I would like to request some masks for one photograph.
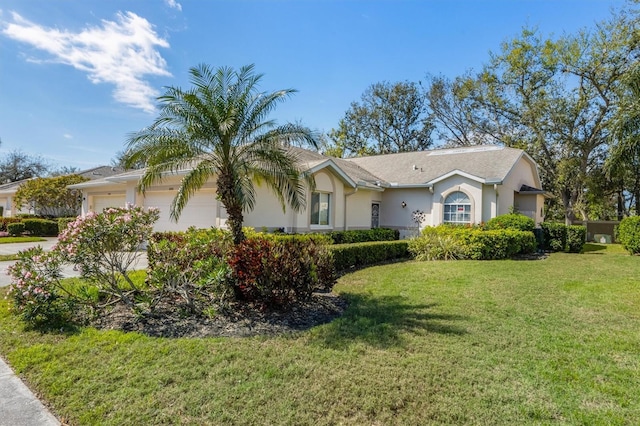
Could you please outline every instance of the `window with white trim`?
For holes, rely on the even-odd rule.
[[[444,203],[444,212],[443,221],[444,223],[465,224],[471,223],[471,202],[468,195],[460,191],[456,191],[447,196]]]
[[[330,220],[331,194],[327,193],[317,192],[313,192],[311,196],[311,220],[310,224],[317,226],[330,226]]]

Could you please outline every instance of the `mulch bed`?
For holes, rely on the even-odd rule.
[[[333,293],[314,293],[309,301],[296,303],[285,311],[266,311],[247,304],[233,304],[222,309],[212,318],[185,314],[184,310],[168,306],[158,306],[151,315],[136,316],[123,306],[114,306],[112,310],[91,322],[96,328],[139,332],[149,336],[177,338],[182,337],[200,338],[205,337],[243,337],[259,335],[281,335],[306,330],[312,327],[329,322],[342,315],[347,306],[346,300]]]

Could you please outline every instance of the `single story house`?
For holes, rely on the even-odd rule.
[[[0,185],[0,217],[11,217],[20,214],[36,213],[33,209],[28,206],[17,206],[14,201],[15,195],[21,185],[29,179],[27,179]],[[92,180],[99,179],[121,173],[125,170],[121,167],[105,166],[96,167],[74,173]]]
[[[284,212],[276,198],[267,187],[257,187],[256,209],[245,214],[245,225],[260,229],[283,229],[287,232],[307,232],[385,227],[400,230],[403,235],[413,234],[418,228],[446,223],[477,224],[514,210],[533,218],[537,224],[543,221],[545,193],[542,189],[537,166],[533,159],[522,150],[498,146],[477,146],[471,147],[382,155],[349,159],[334,158],[300,148],[291,148],[302,169],[314,176],[317,188],[307,194],[307,209],[299,213],[288,209]],[[161,216],[155,227],[158,231],[186,229],[191,226],[200,227],[224,227],[226,222],[226,210],[215,197],[216,183],[212,178],[189,202],[177,223],[169,219],[169,208],[185,171],[169,174],[142,195],[135,187],[145,170],[135,170],[70,186],[84,190],[82,213],[131,204],[160,208]]]

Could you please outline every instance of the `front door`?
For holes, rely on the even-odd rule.
[[[378,228],[379,226],[379,218],[380,204],[378,203],[372,203],[371,214],[371,228]]]

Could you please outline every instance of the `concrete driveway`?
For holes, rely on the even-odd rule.
[[[46,251],[50,251],[57,242],[57,237],[49,237],[44,241],[28,243],[18,243],[0,244],[0,254],[16,254],[21,251],[32,247],[41,246]],[[7,275],[7,268],[15,263],[15,261],[5,261],[0,263],[0,287],[11,285],[11,279],[9,275]],[[78,271],[74,270],[73,265],[65,265],[62,269],[62,273],[64,277],[74,277],[80,275]],[[147,263],[146,252],[143,252],[140,258],[134,269],[147,269]]]

